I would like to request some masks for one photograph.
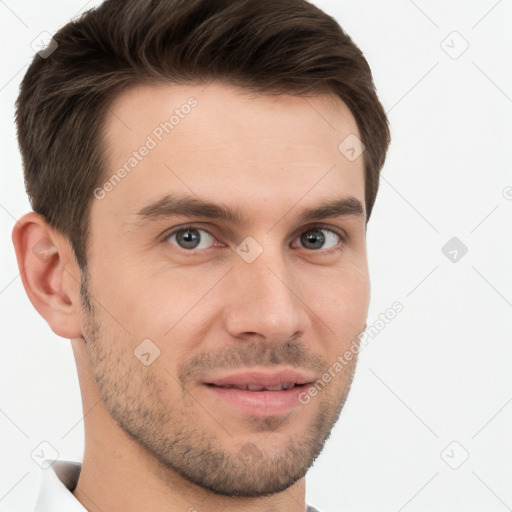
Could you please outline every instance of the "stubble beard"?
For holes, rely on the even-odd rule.
[[[80,293],[84,318],[84,341],[97,387],[109,414],[121,429],[127,434],[168,472],[170,485],[175,474],[200,487],[218,495],[247,498],[264,496],[282,492],[303,477],[321,452],[340,414],[349,392],[356,364],[356,358],[345,368],[344,385],[337,397],[322,389],[323,401],[299,438],[297,427],[288,426],[298,419],[293,416],[305,414],[301,407],[292,410],[288,416],[260,417],[248,417],[245,427],[249,426],[252,433],[249,440],[235,440],[236,426],[222,426],[222,417],[215,419],[215,411],[210,411],[207,416],[191,395],[187,395],[182,381],[182,396],[170,404],[161,399],[161,388],[176,382],[165,374],[158,376],[129,354],[123,353],[121,340],[109,340],[108,329],[104,328],[87,291],[88,280],[86,275],[82,281]],[[212,427],[197,425],[197,417],[211,419],[211,426],[224,429],[223,437],[234,440],[224,445]],[[284,438],[277,448],[272,446],[272,439],[276,434]],[[109,350],[104,343],[108,340]]]

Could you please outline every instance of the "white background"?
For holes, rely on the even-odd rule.
[[[368,231],[369,258],[372,281],[372,299],[368,323],[372,324],[395,300],[405,307],[363,350],[350,397],[327,446],[308,475],[307,500],[321,511],[379,511],[500,512],[512,509],[512,371],[512,231],[511,227],[512,145],[512,1],[373,1],[315,0],[316,5],[333,15],[365,53],[391,124],[393,140],[383,173],[381,187]],[[26,510],[34,502],[39,469],[29,454],[44,439],[57,448],[60,459],[81,461],[83,449],[83,423],[78,381],[69,340],[56,337],[31,305],[23,289],[10,238],[15,220],[30,209],[24,188],[13,117],[18,86],[34,53],[30,44],[43,30],[51,33],[94,2],[73,1],[28,2],[0,1],[2,71],[0,80],[2,163],[0,202],[1,253],[0,280],[0,465],[0,510]],[[453,263],[441,249],[454,235],[468,247],[468,253]],[[462,462],[467,451],[469,458],[457,469],[450,468]]]

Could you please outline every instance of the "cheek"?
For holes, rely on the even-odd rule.
[[[322,294],[321,301],[322,306],[321,313],[327,323],[336,335],[336,339],[339,344],[342,340],[349,342],[364,330],[367,317],[370,295],[369,279],[367,273],[354,269],[344,269],[337,272],[325,287]]]
[[[130,332],[129,336],[117,324],[113,327],[125,337],[139,341],[149,338],[156,344],[164,355],[165,351],[173,347],[173,357],[178,357],[181,351],[186,354],[194,343],[202,322],[208,321],[213,317],[209,307],[213,293],[207,293],[215,289],[226,270],[216,271],[212,268],[200,270],[187,266],[182,267],[176,266],[170,267],[169,263],[153,262],[149,263],[137,262],[121,262],[115,268],[115,276],[101,292],[106,306],[118,322]]]
[[[358,271],[351,269],[340,271],[338,278],[339,286],[330,288],[333,299],[337,298],[340,305],[343,309],[347,309],[354,313],[366,309],[368,305],[370,292],[369,285],[369,280],[367,275]]]

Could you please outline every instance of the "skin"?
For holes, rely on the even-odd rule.
[[[332,94],[307,97],[250,95],[216,81],[209,85],[144,85],[124,91],[111,106],[105,127],[109,176],[115,172],[173,110],[193,96],[199,103],[104,199],[92,199],[87,277],[81,274],[68,240],[32,211],[19,219],[12,234],[24,285],[31,302],[56,334],[71,340],[76,360],[84,410],[85,448],[82,469],[74,495],[90,511],[268,511],[299,512],[305,509],[305,474],[328,437],[346,399],[356,363],[356,357],[305,405],[299,404],[285,414],[259,417],[247,414],[206,392],[203,379],[243,369],[296,368],[319,379],[365,328],[369,299],[365,213],[298,224],[298,213],[327,199],[352,197],[364,204],[364,157],[349,161],[337,148],[347,134],[359,134],[355,120],[344,103]],[[168,193],[185,194],[238,208],[250,221],[244,226],[218,220],[177,217],[160,218],[154,223],[136,225],[135,211]],[[194,224],[202,241],[199,248],[184,250],[169,232],[186,224]],[[315,232],[317,224],[345,231],[345,240],[332,231],[322,231],[326,242],[317,250],[303,241],[300,234]],[[235,250],[250,235],[264,250],[256,260],[248,264]],[[151,364],[145,366],[133,353],[145,338],[161,351]],[[51,242],[52,255],[44,259],[31,250],[44,237]],[[342,250],[327,254],[327,250],[340,245]]]

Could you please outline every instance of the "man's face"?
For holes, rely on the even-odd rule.
[[[363,157],[348,159],[337,147],[350,134],[360,135],[349,109],[336,97],[250,96],[216,82],[208,86],[139,86],[123,93],[110,109],[105,135],[109,171],[103,184],[116,173],[117,178],[97,192],[91,209],[87,287],[90,296],[84,295],[82,327],[92,371],[110,416],[159,463],[202,487],[224,495],[255,496],[282,491],[302,477],[318,455],[340,413],[352,380],[355,358],[341,370],[333,371],[333,365],[364,329],[369,299],[369,284],[366,255]],[[342,214],[301,217],[302,212],[337,200]],[[235,211],[239,218],[222,218],[217,208],[191,208],[203,200]],[[193,204],[160,201],[167,197],[196,200]],[[316,394],[305,394],[317,380],[323,381]],[[177,214],[175,206],[188,206],[188,211]]]

